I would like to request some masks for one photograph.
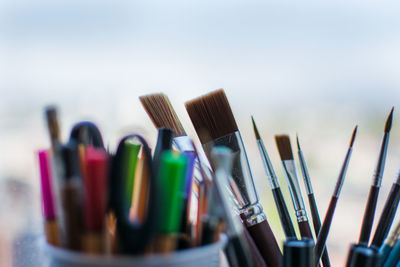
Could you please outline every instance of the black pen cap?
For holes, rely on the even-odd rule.
[[[380,260],[381,255],[378,249],[364,245],[360,244],[352,244],[350,248],[348,257],[346,265],[346,267],[371,267],[378,266],[378,264]]]
[[[290,239],[284,242],[283,251],[283,267],[312,267],[314,263],[314,259],[313,252],[315,243],[312,239],[308,238],[304,238],[300,240],[294,239]]]

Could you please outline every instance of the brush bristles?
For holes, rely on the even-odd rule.
[[[276,138],[275,139],[277,146],[281,159],[282,160],[293,160],[293,155],[291,147],[290,140],[288,135],[278,135],[274,137]]]
[[[163,127],[168,128],[174,130],[175,136],[182,136],[186,135],[183,127],[180,121],[167,96],[161,93],[152,94],[139,97],[139,98],[147,113],[151,119],[156,128],[160,128]]]
[[[383,131],[387,132],[390,132],[392,126],[393,114],[394,107],[393,106],[388,117],[385,124],[385,130]]]
[[[185,105],[190,118],[202,144],[204,144],[216,139],[238,131],[237,125],[227,98],[223,89],[219,89],[210,93],[187,102]]]

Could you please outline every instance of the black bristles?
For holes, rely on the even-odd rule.
[[[255,122],[253,116],[251,116],[253,128],[255,134],[256,140],[260,140],[261,138]]]
[[[185,105],[190,118],[202,144],[204,144],[237,131],[239,131],[227,98],[223,89],[219,89],[210,93],[187,102]]]
[[[394,107],[393,106],[388,117],[385,124],[385,130],[383,130],[387,133],[390,132],[392,126],[393,114]]]
[[[292,160],[294,159],[291,147],[290,140],[288,135],[276,135],[275,138],[276,144],[278,148],[279,153],[281,158],[281,160]]]

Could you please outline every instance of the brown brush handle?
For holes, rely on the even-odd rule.
[[[372,227],[376,208],[379,193],[380,187],[373,185],[372,185],[370,189],[366,206],[364,214],[361,231],[359,239],[359,243],[365,244],[368,245]]]
[[[270,267],[280,267],[282,259],[282,254],[279,247],[275,237],[266,219],[264,221],[248,227],[247,228],[249,232],[260,252],[267,265]]]
[[[267,267],[267,266],[258,249],[254,241],[250,235],[248,231],[245,227],[242,228],[245,230],[243,230],[245,238],[247,242],[249,248],[251,252],[251,254],[254,266],[257,267]]]
[[[313,238],[310,226],[308,221],[300,221],[302,222],[298,222],[299,229],[300,231],[301,237],[306,237],[312,239],[314,239]]]

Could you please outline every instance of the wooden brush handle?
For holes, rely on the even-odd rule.
[[[309,204],[312,216],[313,223],[315,236],[317,237],[321,227],[321,223],[320,218],[315,199],[314,194],[308,194]],[[322,255],[322,263],[324,267],[329,267],[331,266],[329,257],[328,252],[326,246]]]
[[[308,221],[301,221],[303,222],[298,222],[299,229],[300,231],[301,237],[306,237],[312,239],[314,239],[313,238],[310,226]]]
[[[337,197],[333,196],[329,204],[328,209],[326,213],[324,221],[318,235],[316,244],[314,250],[316,263],[318,263],[323,251],[324,250],[329,231],[336,206],[338,199]]]
[[[280,267],[282,259],[282,254],[279,247],[275,237],[266,219],[265,220],[257,224],[247,227],[248,230],[255,243],[258,248],[268,267]]]
[[[379,221],[378,225],[377,225],[375,234],[372,241],[372,246],[379,247],[382,245],[384,240],[387,236],[391,227],[399,203],[400,197],[400,184],[394,183],[387,199]]]
[[[243,232],[249,248],[251,253],[253,263],[255,267],[267,267],[267,266],[256,245],[253,240],[248,231],[244,226],[243,228]]]
[[[273,189],[272,190],[273,194],[282,226],[285,233],[286,238],[296,238],[296,235],[293,224],[291,219],[285,202],[282,193],[281,189],[278,187]]]
[[[369,192],[368,199],[366,206],[363,219],[361,231],[359,239],[359,243],[366,244],[368,244],[370,236],[374,218],[376,207],[378,197],[379,193],[380,187],[379,187],[372,185]]]

